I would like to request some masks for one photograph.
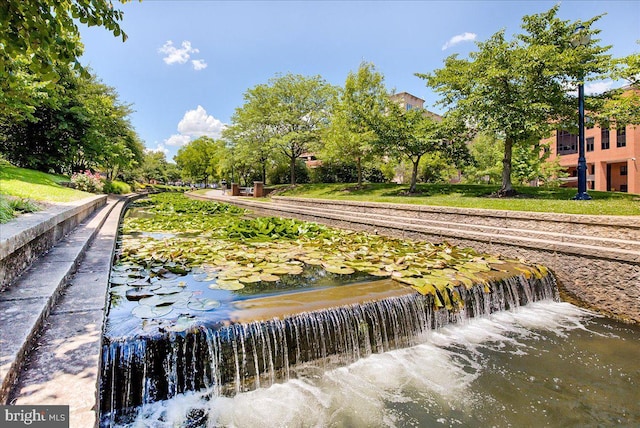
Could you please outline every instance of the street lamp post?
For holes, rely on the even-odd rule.
[[[579,129],[578,154],[578,163],[577,167],[578,179],[578,191],[573,200],[589,200],[593,198],[587,193],[587,167],[585,153],[585,134],[584,123],[585,119],[584,110],[584,75],[581,75],[578,87],[578,110],[579,116],[578,125]],[[584,26],[578,26],[575,31],[572,43],[575,49],[579,46],[585,46],[589,43],[590,38]]]

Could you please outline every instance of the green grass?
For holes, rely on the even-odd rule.
[[[68,177],[59,175],[47,174],[42,172],[10,166],[3,162],[0,166],[0,194],[5,195],[45,202],[67,202],[82,199],[90,196],[92,194],[61,186],[59,182],[69,181]]]
[[[416,194],[408,194],[408,185],[386,184],[367,184],[361,189],[357,189],[355,184],[310,184],[299,185],[278,195],[340,200],[400,203],[470,208],[541,212],[599,215],[640,215],[640,195],[621,193],[588,191],[593,200],[589,201],[574,201],[570,199],[576,194],[576,189],[552,188],[518,187],[519,196],[512,198],[498,198],[490,196],[498,190],[500,186],[470,185],[446,185],[418,184]]]

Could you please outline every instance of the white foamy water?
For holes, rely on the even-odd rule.
[[[462,325],[450,325],[429,333],[421,344],[413,347],[370,356],[345,367],[327,370],[309,365],[296,370],[297,379],[231,397],[212,397],[205,392],[184,394],[169,400],[143,406],[135,422],[125,426],[144,427],[228,426],[233,427],[309,427],[344,426],[361,427],[456,426],[576,426],[617,424],[632,426],[640,422],[640,367],[637,361],[640,343],[637,330],[600,320],[591,313],[569,304],[546,301],[530,304],[515,311],[505,311],[480,319],[472,319]],[[606,355],[616,346],[621,355]]]

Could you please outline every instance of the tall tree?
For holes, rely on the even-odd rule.
[[[260,84],[248,90],[244,95],[245,103],[236,112],[235,116],[236,120],[232,126],[238,126],[242,129],[262,129],[270,135],[270,140],[273,150],[277,150],[289,160],[291,185],[296,183],[295,164],[300,155],[308,151],[311,144],[321,140],[321,131],[327,126],[330,114],[329,109],[331,99],[336,94],[336,89],[324,81],[320,76],[308,77],[298,75],[288,74],[275,76],[266,84]]]
[[[222,162],[226,156],[226,148],[224,142],[220,140],[216,141],[209,137],[203,136],[190,142],[179,149],[177,154],[174,158],[183,175],[183,178],[198,182],[208,183],[210,178],[215,179],[219,178],[222,166]]]
[[[98,167],[108,173],[110,179],[116,175],[119,169],[133,167],[141,161],[143,147],[128,118],[131,112],[130,107],[120,102],[114,89],[100,82],[96,77],[89,74],[81,74],[68,68],[59,71],[60,77],[58,84],[45,88],[46,99],[33,111],[34,121],[13,121],[0,123],[0,151],[10,160],[20,166],[41,170],[69,174],[73,172]]]
[[[387,91],[383,83],[384,78],[381,73],[377,72],[374,65],[370,63],[362,63],[356,73],[350,72],[346,80],[344,89],[336,100],[330,125],[327,129],[324,138],[324,148],[322,152],[322,158],[329,161],[344,161],[345,158],[354,160],[357,166],[357,181],[359,188],[362,184],[363,165],[374,153],[374,142],[379,138],[372,127],[385,113],[388,102]]]
[[[34,107],[41,99],[38,95],[42,85],[54,83],[60,78],[59,71],[71,65],[78,71],[84,70],[78,61],[83,49],[77,23],[89,26],[102,26],[124,41],[127,37],[120,27],[120,22],[123,18],[123,13],[115,8],[111,0],[3,0],[0,4],[0,121],[16,120],[25,117],[31,120]],[[122,4],[129,0],[120,0]]]
[[[599,115],[590,114],[601,126],[609,128],[612,122],[615,127],[630,125],[636,125],[640,124],[640,53],[634,53],[622,58],[615,60],[615,66],[611,74],[612,79],[624,81],[627,84],[621,88],[610,91],[604,101],[604,105]]]
[[[427,84],[443,97],[438,103],[453,109],[466,118],[467,123],[481,130],[501,135],[504,140],[504,155],[502,163],[502,186],[498,194],[505,196],[516,194],[511,183],[512,153],[514,145],[523,144],[545,136],[560,123],[576,121],[576,103],[566,89],[587,76],[594,80],[602,77],[610,68],[610,56],[606,54],[608,46],[602,47],[594,36],[600,31],[591,27],[601,16],[585,21],[561,21],[557,16],[559,4],[548,11],[523,17],[522,24],[523,33],[507,40],[503,31],[497,32],[486,41],[477,43],[477,51],[471,52],[468,59],[461,59],[454,55],[446,58],[444,67],[428,74],[416,74],[427,80]],[[571,42],[579,25],[592,37],[587,45],[574,48]]]
[[[273,147],[271,141],[273,135],[271,126],[267,124],[259,122],[253,122],[250,117],[250,111],[242,109],[237,109],[232,118],[232,125],[223,131],[223,138],[228,141],[228,144],[233,151],[233,157],[234,167],[241,164],[250,167],[255,165],[259,165],[259,170],[262,181],[266,183],[266,172],[268,164],[273,158]],[[252,175],[248,173],[244,175]]]
[[[466,141],[464,137],[465,133],[459,131],[459,126],[454,126],[455,122],[453,116],[442,121],[432,115],[424,109],[417,109],[405,110],[395,103],[388,103],[386,112],[374,126],[378,138],[376,142],[379,151],[411,161],[412,167],[409,193],[415,193],[418,175],[419,164],[423,156],[428,153],[440,153],[453,162],[465,162],[468,158],[468,152],[465,145]]]

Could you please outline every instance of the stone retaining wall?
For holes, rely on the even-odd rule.
[[[343,228],[366,231],[395,237],[436,242],[446,241],[459,246],[470,247],[478,251],[503,255],[512,258],[520,258],[545,265],[553,270],[560,284],[563,297],[615,318],[640,324],[640,221],[639,217],[575,215],[489,210],[345,201],[333,201],[302,198],[275,197],[271,203],[253,201],[241,198],[226,198],[225,202],[245,207],[259,214],[297,218]],[[500,229],[491,233],[482,233],[456,228],[429,229],[410,222],[405,218],[436,220],[453,224],[494,226]],[[544,240],[525,238],[527,231],[549,231]],[[386,216],[386,220],[366,217],[373,213]],[[603,240],[596,246],[590,240],[593,236]],[[405,217],[402,223],[393,220]]]
[[[75,202],[55,205],[51,208],[34,213],[21,215],[19,220],[14,220],[0,226],[0,292],[4,289],[18,276],[39,256],[47,251],[97,209],[106,204],[107,195],[97,195]]]

